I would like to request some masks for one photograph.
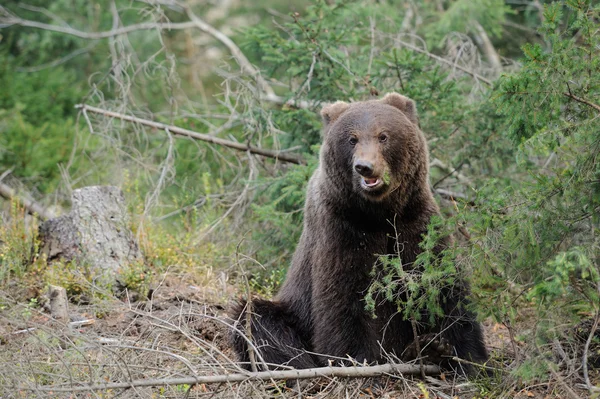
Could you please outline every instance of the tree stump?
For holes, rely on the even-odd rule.
[[[129,220],[122,191],[118,188],[113,186],[92,186],[74,190],[72,197],[72,208],[70,213],[57,218],[49,219],[40,226],[41,253],[46,255],[48,263],[58,260],[80,262],[86,266],[91,275],[95,277],[95,282],[107,286],[117,281],[117,277],[122,268],[132,263],[142,261],[142,256],[137,243],[129,227]]]
[[[67,296],[65,288],[57,286],[50,285],[48,289],[49,304],[50,308],[50,312],[53,318],[60,321],[65,322],[69,322],[68,301]]]

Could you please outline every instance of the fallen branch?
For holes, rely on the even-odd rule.
[[[54,216],[52,213],[47,211],[44,207],[33,201],[22,197],[17,195],[16,191],[7,185],[0,182],[0,196],[10,201],[16,201],[22,205],[30,214],[34,215],[38,215],[41,219],[45,220],[53,218]]]
[[[85,320],[73,321],[69,322],[65,324],[71,328],[79,328],[89,326],[95,324],[95,319],[83,319]],[[15,331],[10,334],[15,335],[29,333],[38,330],[37,326]],[[98,338],[98,341],[102,344],[111,343],[115,342],[109,342],[105,341],[104,342],[102,338]]]
[[[134,387],[167,386],[187,384],[191,385],[213,383],[225,383],[251,381],[290,380],[308,379],[326,377],[355,378],[376,377],[389,374],[412,375],[419,375],[421,371],[419,365],[399,364],[382,364],[384,365],[357,367],[325,367],[309,369],[277,371],[264,371],[253,373],[236,373],[220,375],[158,379],[133,380],[128,382],[106,383],[92,385],[70,386],[52,386],[16,387],[17,391],[21,390],[49,392],[71,392],[94,391],[114,389],[126,389]],[[428,365],[424,367],[424,372],[430,376],[439,373],[439,367]]]
[[[110,117],[115,118],[152,127],[162,131],[167,131],[175,135],[189,137],[194,139],[228,147],[241,151],[245,151],[262,156],[276,159],[280,161],[297,164],[304,164],[304,160],[300,156],[279,151],[260,148],[246,144],[228,140],[200,133],[179,127],[119,113],[83,104],[79,104],[74,106],[82,111],[95,113]]]
[[[589,377],[588,364],[588,354],[590,346],[592,341],[595,337],[598,327],[600,320],[600,313],[597,312],[592,327],[585,344],[582,359],[582,365],[584,380],[587,388],[591,393],[593,385]],[[598,288],[600,292],[600,284]]]

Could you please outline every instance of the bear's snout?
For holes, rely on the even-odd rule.
[[[366,160],[360,160],[360,159],[355,161],[354,166],[354,170],[355,168],[356,172],[365,177],[369,177],[373,176],[374,168],[374,167],[373,163]]]

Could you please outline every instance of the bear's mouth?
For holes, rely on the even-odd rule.
[[[365,177],[361,176],[361,186],[366,189],[368,190],[372,190],[377,188],[383,184],[383,183],[381,179],[377,177]]]

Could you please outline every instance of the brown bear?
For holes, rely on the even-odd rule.
[[[421,346],[480,363],[488,359],[480,325],[473,314],[465,308],[469,291],[467,283],[460,281],[453,287],[442,292],[441,302],[445,314],[433,327],[420,324],[415,338],[412,325],[390,301],[379,301],[375,309],[375,317],[365,309],[364,297],[372,281],[371,272],[381,255],[399,255],[404,267],[411,267],[422,250],[419,245],[427,229],[431,217],[440,213],[429,187],[429,167],[427,142],[420,129],[414,102],[399,94],[389,93],[383,99],[351,103],[339,102],[325,106],[321,112],[324,123],[324,138],[320,154],[320,163],[309,182],[304,212],[304,228],[285,281],[273,301],[254,299],[251,303],[251,336],[258,365],[264,368],[281,366],[307,368],[325,365],[327,359],[342,360],[351,358],[361,363],[382,362],[389,353],[404,359],[409,352],[416,356],[414,338],[424,339]],[[237,321],[232,338],[233,346],[241,361],[248,365],[248,340],[245,336],[248,304],[239,302],[232,311],[232,317]],[[433,251],[440,252],[447,243],[442,242]]]

